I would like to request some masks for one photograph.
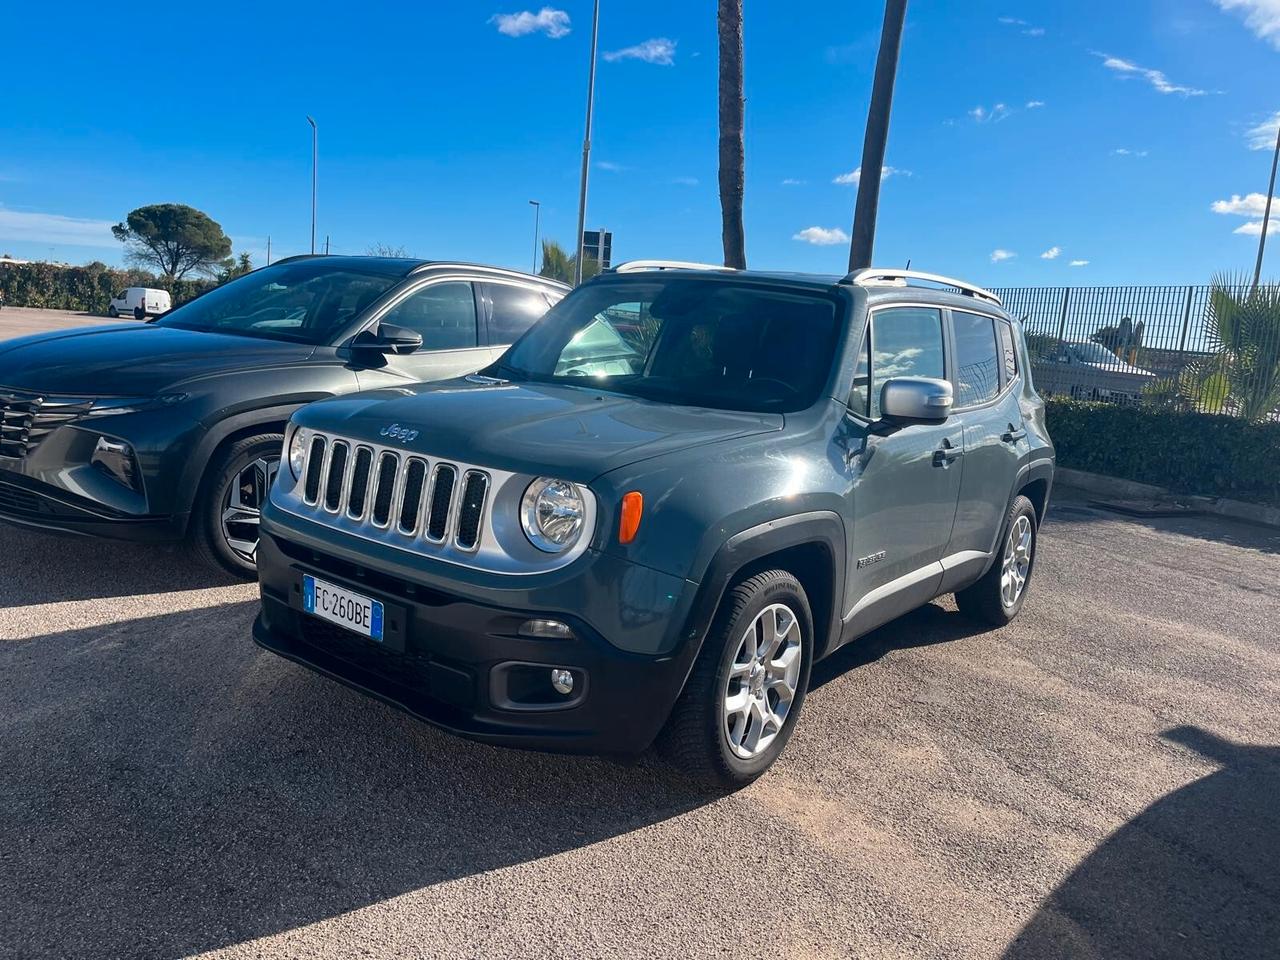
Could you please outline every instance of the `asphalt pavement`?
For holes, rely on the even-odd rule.
[[[656,957],[1263,957],[1280,951],[1280,639],[1280,531],[1209,519],[1127,520],[1060,495],[1046,524],[1031,596],[1018,622],[1001,631],[979,629],[942,600],[887,626],[819,666],[795,736],[775,770],[751,787],[725,796],[696,791],[650,756],[630,764],[502,750],[457,740],[255,648],[248,637],[257,591],[206,572],[176,551],[0,531],[0,957]]]
[[[23,307],[0,306],[0,340],[37,333],[125,322],[136,322],[129,318],[112,319],[80,312]]]

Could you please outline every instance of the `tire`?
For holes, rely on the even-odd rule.
[[[189,549],[197,559],[209,566],[248,580],[256,579],[257,518],[263,501],[280,465],[283,436],[277,433],[264,433],[239,440],[218,456],[207,471],[197,495],[188,536]]]
[[[998,627],[1006,625],[1017,616],[1026,600],[1033,574],[1038,544],[1038,525],[1034,506],[1025,496],[1019,495],[1014,498],[1004,521],[996,557],[988,570],[977,582],[955,594],[957,605],[962,613],[975,620]],[[1005,583],[1006,569],[1010,567],[1021,576],[1021,583],[1010,601],[1013,584]],[[1017,545],[1026,543],[1025,554]],[[1025,564],[1017,558],[1025,555]]]
[[[813,658],[813,618],[803,586],[790,572],[775,569],[759,573],[737,584],[725,596],[689,678],[657,743],[658,751],[690,777],[709,786],[736,788],[747,785],[766,771],[781,753],[797,722],[807,690]],[[779,653],[766,664],[754,654],[760,621],[769,619],[784,632],[774,648]],[[747,705],[731,717],[726,709],[726,699],[740,699]],[[762,725],[760,708],[768,710],[773,721]],[[753,732],[758,732],[754,753],[749,754]],[[786,711],[778,724],[778,709],[785,705]],[[790,700],[783,699],[789,682]],[[788,627],[788,613],[795,630]]]
[[[112,305],[110,305],[107,312],[109,318],[116,319],[119,317],[119,313],[117,309]]]

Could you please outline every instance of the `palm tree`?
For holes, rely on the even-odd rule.
[[[559,244],[552,240],[543,239],[542,244],[543,260],[539,275],[570,284],[574,283],[576,257],[572,256]],[[582,281],[588,280],[600,273],[600,265],[597,260],[587,257],[583,261]]]
[[[1280,283],[1262,284],[1251,288],[1247,278],[1218,275],[1213,279],[1207,316],[1209,342],[1218,354],[1204,365],[1203,373],[1206,381],[1220,383],[1239,416],[1250,421],[1264,421],[1280,409]]]
[[[746,264],[743,214],[745,151],[743,134],[744,118],[743,15],[743,0],[719,0],[717,20],[719,40],[719,185],[722,214],[722,235],[725,266],[745,270]]]

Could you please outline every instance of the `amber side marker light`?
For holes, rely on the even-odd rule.
[[[641,493],[637,491],[630,491],[622,497],[619,530],[619,540],[623,545],[634,541],[640,525],[643,511],[643,498]]]

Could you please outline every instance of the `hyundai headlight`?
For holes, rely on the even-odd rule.
[[[582,490],[572,482],[549,478],[538,478],[529,485],[523,497],[521,507],[521,522],[526,535],[535,547],[549,553],[560,553],[573,546],[581,537],[585,523],[586,505]]]
[[[286,455],[290,470],[295,480],[301,478],[306,459],[309,443],[311,438],[310,431],[299,427],[294,430],[289,441]]]
[[[187,400],[190,395],[181,393],[146,397],[115,397],[94,399],[84,416],[97,417],[137,413],[169,407]]]

